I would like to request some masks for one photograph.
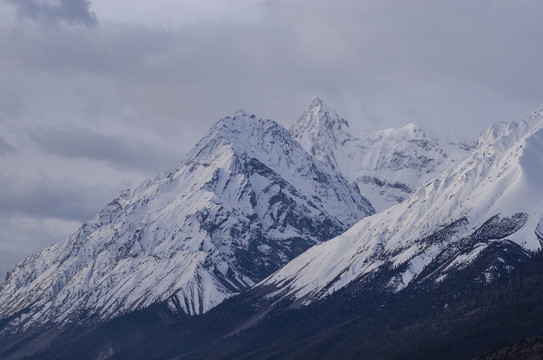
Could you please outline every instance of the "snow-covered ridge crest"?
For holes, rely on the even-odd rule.
[[[454,142],[444,137],[436,136],[426,129],[413,123],[400,128],[394,128],[357,134],[353,134],[348,123],[319,99],[314,99],[290,130],[296,140],[311,154],[332,168],[340,170],[349,180],[357,182],[361,193],[366,195],[377,210],[381,211],[405,199],[416,188],[434,177],[442,171],[468,156],[473,146],[461,141]]]
[[[260,284],[277,289],[270,295],[298,299],[307,303],[331,293],[354,281],[363,281],[384,268],[391,273],[386,287],[394,291],[400,291],[432,268],[434,278],[442,280],[452,268],[461,268],[488,249],[496,249],[497,244],[516,248],[518,253],[534,251],[541,248],[541,217],[543,213],[543,189],[540,185],[543,166],[543,115],[520,123],[501,124],[493,126],[480,136],[477,147],[469,157],[417,189],[409,198],[387,210],[363,219],[346,232],[334,239],[310,249]]]
[[[168,302],[169,306],[189,314],[201,314],[227,298],[251,286],[309,247],[339,234],[361,218],[373,212],[371,205],[338,173],[313,160],[290,135],[288,131],[273,121],[239,112],[234,116],[221,119],[187,156],[182,165],[176,170],[147,181],[132,191],[125,191],[94,218],[65,240],[49,247],[23,261],[10,271],[7,281],[0,286],[0,319],[8,324],[1,332],[11,332],[39,325],[108,319],[159,302]]]

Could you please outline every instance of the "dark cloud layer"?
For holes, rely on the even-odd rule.
[[[23,258],[40,249],[54,242],[62,240],[67,234],[66,222],[70,224],[67,228],[73,228],[72,223],[80,223],[90,220],[100,209],[104,208],[107,203],[105,199],[111,199],[119,193],[118,189],[106,186],[90,186],[79,183],[73,179],[55,180],[43,177],[38,180],[30,180],[10,177],[3,172],[0,176],[0,229],[0,283],[3,282],[5,272]]]
[[[53,228],[48,228],[43,221],[38,221],[31,225],[27,224],[22,224],[14,225],[14,220],[3,216],[0,219],[0,238],[5,239],[0,245],[0,284],[4,281],[5,275],[8,270],[33,252],[43,249],[46,246],[58,241],[65,235],[63,230],[57,231]],[[28,250],[33,248],[33,251]]]
[[[312,96],[322,96],[358,129],[397,126],[413,121],[459,133],[478,133],[495,120],[517,119],[541,102],[539,90],[543,75],[539,69],[543,56],[543,25],[538,14],[543,11],[543,3],[531,0],[519,2],[486,0],[428,1],[363,1],[345,0],[340,3],[322,0],[276,0],[262,3],[263,15],[256,23],[232,22],[184,25],[174,28],[105,23],[92,30],[66,29],[51,36],[19,37],[16,42],[3,45],[16,58],[22,71],[36,72],[68,87],[76,87],[88,113],[114,117],[107,111],[124,106],[132,107],[136,118],[150,122],[165,136],[181,133],[181,128],[197,127],[201,136],[213,121],[239,108],[287,123],[292,122]]]
[[[29,18],[38,22],[48,24],[55,24],[61,22],[80,25],[93,26],[97,24],[97,20],[96,16],[90,9],[90,2],[85,0],[58,0],[54,1],[34,0],[3,0],[16,6],[17,15],[24,18]]]
[[[0,189],[0,214],[11,216],[21,216],[29,218],[53,218],[69,220],[84,221],[88,220],[95,215],[98,209],[105,207],[104,195],[111,197],[115,193],[111,188],[91,186],[85,186],[69,179],[63,181],[44,179],[37,181],[15,181],[3,175],[0,180],[3,185]]]
[[[175,154],[170,151],[166,151],[156,144],[150,144],[134,138],[120,134],[107,135],[90,129],[84,129],[73,126],[69,126],[62,128],[45,127],[28,130],[28,135],[31,139],[41,150],[60,157],[80,159],[87,159],[106,162],[115,167],[136,169],[148,173],[157,173],[178,166],[183,158],[183,154]]]

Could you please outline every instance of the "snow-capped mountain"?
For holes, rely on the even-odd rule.
[[[398,292],[409,286],[435,286],[458,270],[469,268],[474,263],[486,265],[472,276],[477,281],[486,282],[515,265],[515,261],[530,256],[531,252],[541,249],[543,222],[543,189],[540,182],[543,177],[543,106],[524,122],[494,125],[482,134],[473,153],[467,158],[419,188],[407,199],[387,210],[363,219],[342,235],[310,249],[261,283],[263,289],[271,289],[270,297],[284,297],[308,303],[326,296],[354,282],[360,286],[376,286],[392,292]]]
[[[308,152],[332,168],[341,171],[349,180],[357,182],[361,193],[366,195],[377,211],[381,211],[403,200],[417,188],[451,166],[468,156],[474,147],[461,141],[453,142],[445,138],[431,135],[429,131],[411,123],[404,127],[357,134],[353,134],[347,121],[342,118],[319,98],[314,98],[299,119],[290,129],[293,136]]]
[[[134,190],[124,191],[93,219],[68,238],[26,259],[11,270],[5,283],[0,286],[0,316],[6,332],[44,324],[107,319],[160,302],[167,302],[171,308],[190,314],[201,314],[227,298],[253,285],[311,246],[340,234],[363,217],[374,212],[370,203],[360,195],[354,184],[350,184],[338,173],[317,162],[294,141],[288,131],[273,121],[260,119],[240,112],[219,121],[188,155],[180,168],[147,181]]]

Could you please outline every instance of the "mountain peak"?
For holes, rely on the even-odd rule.
[[[407,129],[413,132],[423,131],[422,130],[415,122],[410,122],[404,127]]]
[[[336,126],[340,128],[347,127],[342,129],[344,131],[350,131],[348,122],[342,118],[324,101],[318,97],[314,97],[310,102],[296,124],[304,124],[306,128],[309,126],[329,128]]]
[[[318,107],[327,107],[327,106],[324,101],[320,98],[316,96],[312,98],[312,99],[308,105],[307,108],[310,109]]]
[[[447,136],[443,134],[440,137],[439,133],[432,129],[430,129],[424,126],[414,122],[411,122],[406,125],[402,127],[398,128],[394,128],[390,129],[390,133],[395,133],[401,136],[405,136],[406,138],[419,139],[432,139],[435,141],[441,137],[445,138]]]
[[[248,114],[247,112],[242,109],[238,109],[232,116],[228,116],[225,118],[234,118],[238,119],[243,118],[255,119],[256,117],[256,115],[252,114]]]
[[[290,135],[287,130],[274,121],[269,119],[263,119],[252,114],[250,115],[242,110],[239,110],[231,116],[227,116],[221,119],[214,124],[206,136],[199,141],[196,145],[187,155],[186,159],[190,162],[195,160],[209,162],[213,159],[222,156],[225,150],[225,146],[238,154],[246,153],[253,157],[269,159],[270,162],[278,161],[278,157],[287,164],[292,162],[287,153],[298,145]],[[282,143],[282,147],[278,146]]]
[[[73,321],[99,321],[165,301],[169,307],[190,314],[202,314],[225,299],[250,287],[314,244],[327,240],[343,232],[361,218],[374,212],[370,203],[341,175],[313,159],[290,135],[287,130],[272,120],[262,119],[242,111],[219,120],[189,154],[179,169],[165,176],[159,176],[114,200],[93,219],[64,241],[53,245],[16,266],[0,289],[0,324],[0,336],[36,325],[64,324]]]
[[[348,122],[342,118],[321,99],[317,97],[314,97],[296,123],[290,128],[290,132],[294,138],[301,144],[303,148],[314,156],[335,168],[339,165],[334,157],[335,151],[339,145],[353,139]]]

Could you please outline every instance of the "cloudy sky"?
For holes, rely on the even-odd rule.
[[[143,180],[178,165],[185,154],[216,120],[240,109],[275,120],[289,127],[314,95],[323,98],[350,122],[355,132],[416,123],[472,139],[492,122],[521,120],[543,101],[543,21],[543,3],[539,0],[179,0],[0,0],[0,275],[27,255],[63,238],[95,214],[124,189],[136,186]]]

